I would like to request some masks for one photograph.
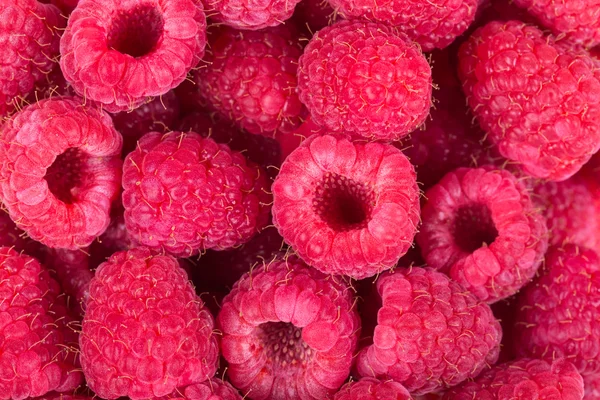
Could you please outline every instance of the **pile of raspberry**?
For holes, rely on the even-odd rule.
[[[90,399],[295,400],[600,400],[600,35],[600,0],[292,0],[0,0],[0,399],[86,400]]]

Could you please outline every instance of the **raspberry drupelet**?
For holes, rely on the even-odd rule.
[[[401,151],[389,144],[377,143],[354,143],[345,138],[333,135],[311,136],[291,153],[283,164],[273,186],[273,222],[285,240],[299,256],[310,265],[327,274],[341,274],[360,279],[375,275],[394,266],[400,257],[406,253],[412,244],[419,218],[419,192],[413,167]]]
[[[284,400],[303,399],[323,399],[331,397],[348,377],[357,343],[360,326],[359,316],[355,308],[351,288],[332,277],[328,277],[309,267],[296,257],[291,256],[285,259],[280,258],[243,276],[224,299],[217,323],[223,334],[221,344],[222,354],[229,364],[227,373],[232,383],[252,400],[275,399]]]
[[[210,17],[218,22],[239,30],[258,30],[281,25],[292,16],[296,5],[301,0],[269,0],[258,2],[247,0],[203,0],[207,13]]]
[[[298,86],[301,100],[309,110],[315,123],[335,132],[342,132],[370,140],[397,140],[411,132],[424,122],[429,113],[432,88],[431,68],[419,48],[395,30],[384,25],[367,22],[340,21],[317,32],[309,42],[300,58],[298,69]]]
[[[199,0],[176,0],[170,1],[148,0],[81,0],[69,18],[67,28],[60,41],[61,68],[66,79],[80,96],[101,106],[109,112],[127,111],[136,108],[153,97],[164,94],[181,83],[191,69],[197,65],[203,55],[206,42],[206,22],[202,5]]]
[[[171,400],[244,400],[238,392],[230,383],[214,378],[205,382],[192,385],[182,388],[178,388],[176,392],[171,395],[164,398],[164,400],[170,399]]]
[[[82,106],[75,98],[55,98],[34,103],[18,113],[1,128],[2,141],[0,145],[0,196],[13,221],[32,238],[50,247],[74,249],[87,246],[106,229],[110,221],[110,209],[112,201],[117,197],[120,189],[122,163],[119,157],[123,138],[114,128],[110,117],[105,112]]]
[[[333,398],[333,400],[391,400],[412,400],[410,393],[399,383],[392,381],[382,381],[372,378],[364,378],[356,382],[351,382],[343,386]]]

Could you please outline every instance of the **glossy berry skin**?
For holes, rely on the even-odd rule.
[[[147,248],[139,248],[116,253],[106,262],[99,266],[91,282],[80,336],[81,362],[88,386],[102,399],[115,399],[125,395],[135,400],[169,395],[178,387],[201,382],[213,376],[217,368],[218,358],[218,343],[213,331],[213,319],[192,287],[184,270],[180,268],[176,259],[170,256],[153,256]]]
[[[432,89],[431,68],[418,47],[395,30],[384,25],[367,22],[341,21],[323,29],[316,33],[305,48],[298,67],[298,83],[300,99],[307,107],[315,123],[335,132],[342,132],[363,139],[388,141],[397,140],[411,132],[424,122],[429,113]]]
[[[566,179],[576,173],[600,147],[600,67],[587,53],[557,45],[553,39],[545,36],[538,28],[516,21],[504,22],[492,22],[477,30],[461,48],[459,54],[459,73],[470,107],[489,138],[498,148],[502,156],[519,165],[525,173],[538,178],[560,181]]]
[[[351,382],[343,386],[333,398],[333,400],[353,400],[357,399],[364,400],[387,400],[391,399],[398,400],[413,400],[409,392],[399,383],[392,381],[382,381],[372,378],[363,378],[356,382]]]
[[[296,5],[301,0],[270,0],[259,3],[247,0],[203,0],[208,14],[215,20],[223,24],[242,31],[255,30],[278,26],[291,17],[294,11]]]

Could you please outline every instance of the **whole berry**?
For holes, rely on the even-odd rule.
[[[334,396],[332,400],[353,400],[357,399],[364,400],[387,400],[391,399],[398,400],[412,400],[410,393],[399,383],[392,381],[382,381],[372,378],[364,378],[356,382],[350,382],[342,387]]]
[[[426,192],[426,202],[421,213],[422,225],[416,240],[428,265],[444,272],[482,300],[491,303],[513,295],[533,277],[540,265],[547,247],[547,231],[544,218],[535,208],[525,187],[510,172],[489,167],[475,168],[460,168],[446,175],[441,181]]]
[[[273,222],[282,236],[295,252],[310,265],[327,274],[341,274],[360,279],[375,275],[394,266],[400,257],[406,253],[413,241],[419,216],[419,194],[414,169],[402,152],[391,145],[380,143],[358,143],[333,135],[311,136],[291,153],[283,164],[273,186]]]
[[[175,393],[170,396],[166,397],[166,399],[177,400],[244,400],[238,392],[229,382],[216,379],[212,379],[205,382],[192,385],[182,388],[177,389]]]
[[[341,21],[323,29],[315,34],[306,47],[298,65],[298,86],[301,100],[309,110],[314,122],[332,131],[348,133],[360,138],[391,141],[405,136],[423,123],[428,115],[431,102],[432,83],[430,66],[418,47],[398,32],[384,25],[367,22],[357,22]]]
[[[453,386],[476,376],[486,368],[495,363],[498,357],[502,331],[489,306],[481,302],[472,294],[443,274],[428,268],[413,268],[409,269],[397,269],[392,273],[388,272],[379,277],[376,283],[381,302],[373,337],[373,344],[362,350],[357,360],[357,370],[360,375],[393,380],[402,384],[414,395],[430,393]]]
[[[185,273],[179,266],[176,259],[170,256],[154,256],[145,247],[117,253],[99,267],[90,284],[90,292],[80,336],[81,362],[88,386],[101,398],[114,399],[125,396],[135,399],[144,399],[168,395],[177,388],[204,381],[214,375],[218,361],[218,343],[213,331],[213,319],[196,294]]]
[[[205,7],[211,18],[225,25],[241,30],[258,30],[282,24],[292,16],[296,5],[301,0],[268,0],[259,3],[247,0],[203,0]]]
[[[526,173],[535,177],[558,181],[566,179],[576,173],[581,167],[600,147],[600,97],[596,96],[600,89],[600,67],[586,52],[572,51],[566,46],[558,46],[551,37],[546,37],[538,28],[516,21],[508,22],[492,22],[477,30],[461,48],[459,54],[459,72],[469,104],[483,129],[504,157],[518,164]]]
[[[81,0],[69,18],[67,28],[60,41],[61,67],[65,77],[79,95],[100,105],[109,112],[127,111],[136,108],[155,96],[160,96],[181,83],[191,69],[197,65],[203,55],[206,42],[206,22],[202,4],[197,0],[186,0],[162,1]]]
[[[110,207],[120,190],[122,162],[119,157],[123,138],[114,128],[110,117],[105,112],[82,106],[75,98],[58,98],[40,101],[27,107],[5,123],[1,129],[2,140],[0,144],[0,196],[13,221],[31,237],[50,247],[74,249],[87,246],[106,229],[110,221]]]
[[[223,356],[229,364],[227,372],[232,383],[252,400],[271,399],[323,399],[334,394],[349,375],[360,327],[360,321],[354,306],[351,288],[331,277],[326,276],[304,264],[297,258],[291,256],[285,259],[277,259],[266,265],[243,276],[224,300],[216,322],[223,333],[221,347]]]
[[[176,256],[191,256],[207,249],[228,249],[245,243],[265,226],[268,220],[270,199],[266,174],[257,166],[247,161],[241,153],[231,151],[227,146],[202,137],[196,133],[171,132],[166,134],[150,132],[139,140],[137,149],[127,156],[123,169],[123,205],[125,209],[125,224],[132,239],[159,252],[165,251]]]

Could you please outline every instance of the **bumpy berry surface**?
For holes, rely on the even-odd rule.
[[[218,356],[218,346],[213,330],[213,318],[203,305],[188,280],[187,275],[179,266],[176,259],[169,256],[152,256],[148,249],[140,248],[117,253],[99,267],[90,285],[90,291],[80,337],[81,363],[88,385],[100,398],[111,399],[127,396],[133,399],[144,399],[168,395],[178,387],[201,382],[213,376],[217,368]]]
[[[305,112],[296,92],[297,81],[296,77],[297,63],[302,51],[300,44],[290,28],[284,27],[277,27],[254,32],[239,31],[229,28],[218,29],[210,35],[210,47],[204,60],[208,65],[204,66],[196,71],[195,78],[199,92],[210,107],[235,122],[242,128],[252,133],[273,136],[276,131],[290,132],[301,123],[301,118]]]
[[[74,98],[58,98],[38,102],[27,107],[2,126],[1,134],[3,139],[0,145],[0,180],[1,198],[11,217],[29,236],[50,247],[77,249],[88,245],[105,230],[110,221],[109,215],[111,203],[117,196],[120,188],[122,163],[119,157],[122,144],[121,135],[115,131],[110,117],[105,113],[92,108],[85,108]]]
[[[273,186],[273,221],[282,236],[295,252],[310,265],[328,274],[345,274],[357,279],[372,276],[392,267],[412,244],[419,216],[419,194],[414,169],[402,152],[391,145],[379,143],[354,143],[344,138],[331,135],[310,137],[285,160]]]
[[[475,399],[486,400],[541,399],[566,400],[582,400],[584,393],[583,379],[575,367],[566,360],[562,359],[550,362],[534,359],[520,359],[516,361],[499,365],[484,373],[473,382],[469,382],[451,390],[444,396],[443,400],[471,400]]]
[[[100,105],[109,112],[116,112],[134,109],[152,97],[164,94],[182,82],[191,68],[195,67],[203,56],[206,43],[206,22],[202,4],[197,0],[178,0],[170,1],[148,0],[81,0],[68,20],[68,26],[60,41],[61,67],[65,77],[79,95]]]
[[[247,0],[203,0],[208,14],[211,18],[228,26],[241,30],[259,30],[265,28],[277,26],[283,23],[292,16],[296,5],[301,0],[269,0],[260,2],[256,2]]]
[[[533,284],[527,287],[520,298],[519,309],[515,326],[517,351],[523,356],[553,359],[564,357],[574,364],[584,377],[600,375],[600,321],[598,317],[600,310],[600,261],[597,254],[592,250],[574,245],[565,245],[564,247],[551,249],[546,257],[544,274]]]
[[[238,391],[227,382],[216,379],[212,379],[202,383],[191,385],[185,388],[180,388],[172,395],[167,397],[168,399],[175,400],[243,400],[242,396],[238,392]]]
[[[425,394],[456,385],[467,379],[475,377],[485,368],[495,363],[498,357],[502,331],[489,306],[481,302],[472,294],[443,274],[428,268],[399,269],[381,276],[376,283],[382,306],[379,310],[372,344],[362,351],[357,360],[357,368],[360,375],[393,380],[402,384],[413,394]]]
[[[600,69],[590,56],[580,51],[571,52],[564,46],[557,46],[551,37],[546,37],[538,28],[516,21],[490,23],[476,31],[461,48],[459,55],[459,72],[470,106],[482,127],[489,135],[490,140],[496,144],[503,156],[519,164],[525,172],[535,177],[553,180],[564,180],[576,173],[581,167],[600,147]]]
[[[448,174],[436,185],[426,192],[427,201],[421,214],[422,226],[416,239],[428,264],[432,267],[446,273],[482,300],[491,303],[514,294],[532,278],[540,265],[547,247],[548,238],[544,218],[535,208],[525,187],[509,171],[486,168],[460,168]]]
[[[344,132],[358,137],[391,141],[403,137],[423,123],[428,115],[431,102],[432,83],[430,66],[418,47],[391,28],[384,25],[367,22],[357,22],[341,21],[316,33],[305,48],[298,67],[298,84],[301,101],[307,106],[315,123],[337,132]]]
[[[157,251],[165,251],[177,256],[192,256],[205,249],[225,249],[237,246],[247,241],[267,224],[270,200],[266,175],[258,166],[247,161],[241,153],[231,151],[227,146],[193,133],[172,132],[167,134],[152,132],[140,139],[137,149],[128,155],[124,163],[123,184],[123,204],[125,208],[125,221],[127,229],[134,240]]]
[[[221,345],[222,353],[229,364],[227,372],[231,382],[251,399],[323,399],[334,394],[349,375],[361,323],[354,307],[351,288],[307,266],[295,257],[275,260],[263,268],[250,272],[239,280],[224,301],[217,319],[218,325],[223,333]]]
[[[356,382],[350,382],[340,389],[338,393],[334,396],[333,400],[391,400],[413,400],[409,392],[399,383],[392,381],[382,381],[372,378],[364,378]]]

